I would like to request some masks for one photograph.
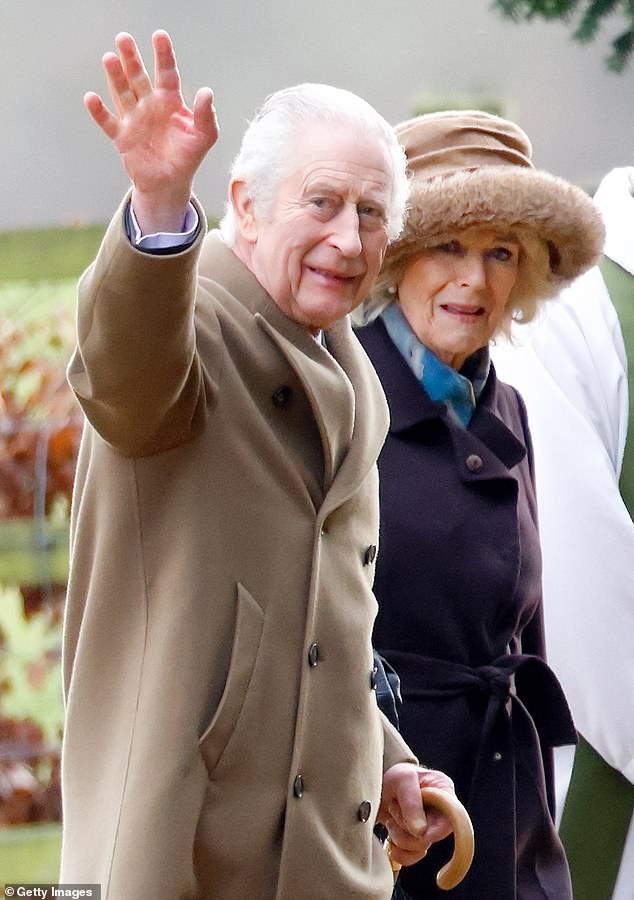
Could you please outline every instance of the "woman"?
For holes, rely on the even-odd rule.
[[[544,661],[540,559],[531,444],[524,406],[516,390],[498,381],[489,359],[489,342],[509,330],[511,319],[530,320],[540,303],[595,262],[602,248],[603,228],[598,212],[583,191],[532,166],[529,139],[515,124],[479,111],[437,113],[407,121],[395,129],[408,157],[413,192],[404,231],[388,251],[377,289],[363,310],[368,324],[357,332],[382,381],[391,410],[391,428],[379,462],[381,493],[381,543],[374,586],[380,607],[375,629],[375,647],[400,674],[403,698],[400,719],[402,733],[423,763],[450,774],[473,819],[477,848],[472,870],[451,897],[473,900],[569,900],[571,893],[566,860],[553,823],[552,746],[575,741],[575,733],[561,688]],[[439,896],[433,877],[451,848],[439,844],[419,865],[403,870],[400,883],[412,900]]]

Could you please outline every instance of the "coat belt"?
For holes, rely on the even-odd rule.
[[[527,654],[506,654],[483,666],[473,667],[421,655],[380,649],[400,677],[405,704],[430,699],[455,698],[471,694],[489,696],[483,708],[479,745],[473,768],[468,796],[464,801],[476,824],[476,857],[474,861],[484,879],[491,873],[491,890],[487,900],[508,900],[515,896],[516,871],[516,788],[531,792],[533,806],[546,829],[553,829],[543,791],[552,799],[552,784],[539,786],[542,768],[539,743],[545,748],[576,742],[576,732],[564,693],[554,673],[541,658]],[[531,778],[522,778],[522,787],[516,784],[516,770],[519,760],[532,774]],[[557,897],[557,886],[547,896]],[[469,876],[464,884],[467,897]],[[480,825],[480,842],[478,838],[478,821]],[[460,740],[458,732],[453,739]]]
[[[472,667],[423,655],[388,650],[385,655],[405,684],[408,699],[458,696],[473,693],[489,693],[491,711],[499,712],[509,699],[520,702],[527,710],[534,722],[541,739],[547,746],[557,746],[576,742],[576,733],[569,708],[562,689],[554,673],[540,657],[528,654],[504,654],[488,665]],[[521,702],[513,688],[516,676],[526,683],[527,689],[521,692]]]

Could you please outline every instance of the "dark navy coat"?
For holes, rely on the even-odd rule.
[[[523,402],[516,390],[497,380],[493,366],[468,430],[453,424],[443,405],[432,402],[391,340],[380,319],[356,332],[382,380],[390,408],[391,427],[379,461],[381,525],[375,585],[379,608],[374,634],[376,648],[399,673],[402,689],[401,732],[424,765],[445,771],[455,782],[457,793],[472,815],[477,850],[470,874],[452,893],[452,900],[571,900],[568,867],[553,823],[554,803],[551,746],[575,742],[575,733],[561,688],[545,662],[541,600],[541,563],[530,439]],[[444,841],[416,866],[402,871],[401,884],[413,900],[447,896],[436,889],[433,876],[452,850]]]

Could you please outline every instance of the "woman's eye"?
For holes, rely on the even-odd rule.
[[[446,253],[455,254],[459,254],[463,252],[463,248],[459,241],[455,240],[438,245],[436,249],[441,252]]]
[[[514,257],[513,251],[505,247],[495,247],[490,252],[490,256],[499,261],[505,262],[510,260]]]

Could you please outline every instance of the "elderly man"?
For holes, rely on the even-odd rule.
[[[233,168],[222,234],[204,235],[204,214],[191,193],[195,171],[218,136],[211,90],[199,90],[190,111],[184,103],[170,36],[154,33],[155,83],[151,82],[132,36],[121,34],[103,61],[115,113],[92,92],[84,99],[91,116],[116,146],[133,185],[79,287],[78,344],[68,375],[87,419],[77,472],[72,524],[72,553],[64,647],[67,712],[64,752],[64,837],[61,881],[101,883],[103,900],[245,900],[386,900],[393,882],[385,851],[372,830],[377,818],[390,830],[397,862],[412,863],[449,832],[448,821],[431,810],[426,825],[419,784],[452,789],[449,778],[422,769],[375,705],[371,633],[376,604],[371,590],[378,530],[376,458],[388,423],[385,402],[373,372],[345,317],[366,295],[380,267],[388,239],[398,231],[406,192],[402,157],[387,123],[359,97],[330,87],[306,85],[273,95],[250,125]]]

